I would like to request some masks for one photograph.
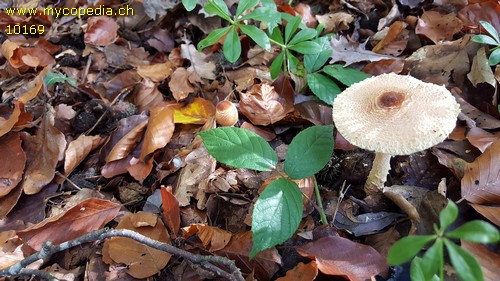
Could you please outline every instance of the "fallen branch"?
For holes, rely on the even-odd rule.
[[[148,246],[186,259],[195,264],[199,264],[203,268],[229,280],[236,281],[243,281],[245,280],[233,260],[218,256],[211,256],[197,255],[170,245],[152,239],[131,230],[123,229],[109,229],[105,228],[87,234],[73,240],[62,243],[58,245],[54,245],[50,242],[45,242],[40,251],[26,258],[11,266],[0,271],[0,277],[27,275],[33,275],[48,280],[57,280],[56,278],[44,271],[38,270],[30,270],[25,267],[38,260],[46,258],[56,253],[85,243],[98,241],[113,237],[127,237]],[[223,269],[215,264],[223,265],[229,267],[229,272]]]

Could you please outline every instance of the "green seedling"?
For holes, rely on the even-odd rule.
[[[456,204],[449,200],[447,207],[441,211],[439,216],[440,224],[439,228],[434,224],[435,235],[415,235],[402,238],[393,245],[389,251],[387,259],[390,265],[400,265],[412,259],[410,271],[412,281],[433,281],[444,280],[444,247],[448,252],[451,263],[460,279],[464,281],[480,281],[484,280],[481,268],[476,258],[463,249],[453,241],[459,239],[466,241],[478,243],[496,243],[500,241],[500,235],[498,229],[492,225],[486,222],[478,220],[471,221],[451,231],[445,231],[456,219],[458,215],[458,208]],[[431,242],[433,242],[432,246],[427,249],[421,258],[416,255]]]
[[[292,179],[299,179],[312,177],[327,164],[333,152],[333,125],[326,126],[315,126],[308,128],[297,134],[289,145],[284,164],[284,170],[285,174],[271,182],[258,197],[253,209],[251,230],[253,235],[253,247],[250,254],[251,259],[259,252],[275,246],[289,239],[296,231],[302,218],[303,204],[302,194],[298,186]],[[237,168],[245,168],[260,171],[270,171],[275,169],[278,161],[277,155],[271,147],[262,137],[248,130],[232,127],[221,127],[199,133],[208,152],[218,161]],[[327,224],[326,217],[320,206],[321,198],[317,198],[323,224]],[[319,197],[319,190],[315,182],[316,197]]]
[[[495,46],[491,50],[488,62],[492,66],[496,65],[500,63],[500,39],[498,33],[494,27],[489,23],[485,21],[480,21],[481,26],[487,31],[489,35],[485,35],[483,34],[479,35],[475,35],[471,40],[478,43],[483,44]]]

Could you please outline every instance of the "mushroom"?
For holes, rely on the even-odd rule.
[[[423,82],[415,78],[391,73],[368,78],[352,85],[337,96],[333,103],[333,119],[338,132],[351,143],[363,149],[375,151],[375,158],[367,180],[364,187],[367,196],[381,194],[390,168],[390,160],[393,155],[405,155],[424,150],[441,142],[449,135],[456,125],[456,119],[460,111],[459,105],[449,91],[443,86]]]
[[[232,102],[225,100],[219,102],[216,106],[216,110],[215,117],[217,123],[221,126],[232,126],[236,124],[239,118],[238,111],[236,107]]]

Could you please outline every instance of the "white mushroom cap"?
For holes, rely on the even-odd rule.
[[[443,86],[423,82],[410,76],[404,76],[391,73],[368,78],[352,85],[336,97],[333,103],[333,119],[336,127],[343,137],[353,144],[364,149],[391,155],[405,155],[424,150],[441,142],[451,133],[455,126],[457,116],[460,111],[459,105],[449,91]]]

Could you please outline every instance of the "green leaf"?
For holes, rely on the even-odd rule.
[[[411,261],[410,272],[411,280],[414,281],[429,281],[425,277],[424,271],[422,267],[422,260],[420,257],[416,257]]]
[[[489,60],[489,65],[494,66],[500,63],[500,49],[495,49],[490,53]]]
[[[472,37],[471,41],[482,44],[492,45],[496,45],[500,44],[498,43],[491,37],[487,35],[476,35]]]
[[[241,0],[238,4],[237,10],[235,16],[235,20],[239,20],[238,19],[241,15],[243,12],[256,6],[260,1],[261,0]]]
[[[248,19],[252,19],[256,21],[260,21],[264,23],[268,30],[273,31],[281,22],[281,13],[277,11],[276,6],[275,8],[269,7],[259,7],[247,14],[239,18],[239,21],[248,20]]]
[[[316,42],[312,41],[302,41],[304,42],[300,42],[294,45],[289,46],[288,48],[302,54],[315,54],[319,52],[319,46]]]
[[[437,237],[435,235],[416,235],[405,237],[397,241],[390,249],[388,253],[387,259],[389,265],[397,265],[402,264],[408,261],[412,258],[427,244],[433,240]]]
[[[274,30],[273,28],[270,38],[280,44],[284,44],[283,37],[281,30],[279,28],[275,28]]]
[[[224,36],[228,33],[230,28],[232,28],[232,26],[228,26],[228,27],[221,28],[213,30],[209,35],[198,43],[197,47],[198,51],[202,51],[203,49],[216,43]]]
[[[191,11],[196,7],[197,1],[198,0],[182,0],[182,3],[184,7],[187,11]]]
[[[238,26],[244,34],[248,35],[251,39],[261,47],[267,51],[271,51],[271,45],[268,37],[266,33],[255,26],[251,25],[247,25],[241,24],[242,25],[238,25]]]
[[[493,25],[492,25],[488,22],[484,21],[480,21],[480,23],[483,27],[494,39],[497,43],[496,45],[500,45],[500,39],[497,31],[496,30]]]
[[[333,152],[334,143],[333,134],[333,125],[328,125],[326,126],[313,126],[304,130],[295,136],[289,146],[287,151],[284,166],[285,172],[293,179],[300,179],[312,176],[323,168],[329,161]]]
[[[336,96],[341,92],[341,89],[329,78],[319,73],[314,73],[306,75],[307,83],[312,92],[320,99],[327,104],[331,105]]]
[[[77,80],[71,77],[67,77],[66,75],[58,73],[49,72],[48,71],[44,77],[43,76],[43,81],[47,88],[57,83],[66,82],[67,82],[72,85],[76,85]]]
[[[444,239],[445,246],[448,251],[451,262],[461,280],[467,281],[469,280],[480,281],[484,281],[482,271],[480,265],[477,261],[473,256],[451,241],[447,239]]]
[[[315,29],[308,28],[306,29],[300,30],[299,32],[295,34],[288,44],[289,45],[293,45],[298,43],[301,42],[313,39],[317,34]]]
[[[455,221],[458,215],[458,208],[456,204],[452,201],[448,199],[448,203],[446,207],[440,212],[439,217],[440,223],[440,227],[443,231]]]
[[[288,44],[288,43],[291,38],[291,37],[296,31],[298,27],[301,22],[302,18],[299,16],[295,16],[289,18],[288,22],[285,27],[285,33],[284,42]]]
[[[300,64],[300,60],[296,57],[287,49],[285,51],[285,55],[287,62],[288,67],[288,71],[294,71],[297,66],[298,65]]]
[[[270,68],[271,78],[274,79],[278,77],[281,71],[282,65],[283,67],[284,57],[285,52],[281,52],[274,60],[271,65]]]
[[[210,154],[218,161],[234,167],[251,169],[259,171],[269,171],[275,168],[278,160],[276,154],[267,142],[258,135],[250,131],[244,129],[232,127],[222,127],[198,133],[201,137],[204,144]]]
[[[233,26],[232,26],[229,31],[224,41],[223,47],[223,51],[224,55],[228,61],[232,63],[236,62],[239,58],[241,54],[242,49],[241,48],[241,42],[240,42],[238,34],[235,27]]]
[[[327,61],[331,57],[332,51],[330,44],[330,37],[325,36],[319,38],[315,40],[319,47],[319,52],[313,54],[309,54],[304,56],[304,65],[307,71],[310,73],[314,72],[321,68]]]
[[[204,9],[206,13],[210,14],[214,14],[219,16],[227,21],[232,22],[232,20],[230,16],[229,11],[224,1],[222,0],[210,0],[205,4]]]
[[[460,239],[472,242],[479,243],[495,243],[500,241],[500,235],[498,229],[492,225],[484,221],[475,220],[466,223],[452,231],[446,233],[447,237]]]
[[[254,206],[252,217],[252,224],[251,228],[253,235],[253,246],[249,256],[251,260],[260,251],[270,248],[287,240],[294,234],[298,227],[302,217],[302,193],[295,182],[282,178],[278,178],[269,184],[259,196]]]
[[[339,64],[334,64],[332,65],[328,65],[323,68],[322,71],[334,78],[346,86],[350,86],[355,83],[359,82],[371,76],[371,75],[365,73],[350,67],[344,67]]]
[[[433,276],[437,273],[443,263],[443,243],[442,239],[437,239],[433,245],[426,251],[420,263],[425,279],[426,280],[431,280]]]

